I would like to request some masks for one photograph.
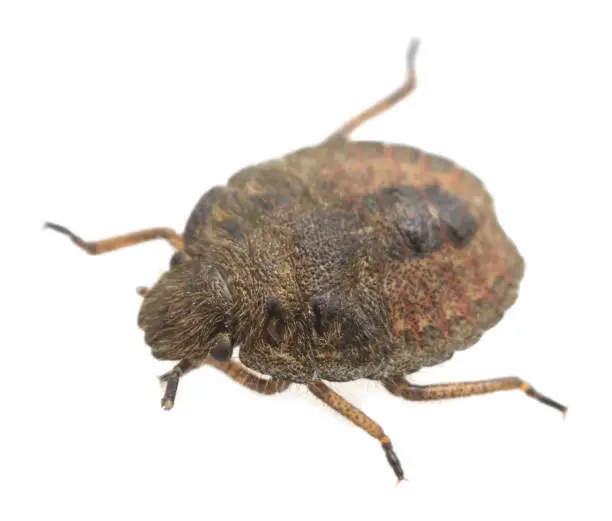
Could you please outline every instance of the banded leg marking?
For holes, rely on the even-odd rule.
[[[325,141],[331,141],[337,139],[348,139],[351,133],[363,124],[388,110],[409,95],[416,88],[416,79],[415,60],[418,49],[419,43],[418,39],[413,39],[410,44],[407,53],[407,77],[403,84],[396,90],[381,100],[351,119],[329,136]]]
[[[389,463],[398,479],[398,483],[404,479],[404,474],[399,460],[393,449],[391,441],[380,426],[359,409],[351,404],[321,381],[317,380],[308,383],[308,388],[314,395],[354,424],[361,428],[380,442]]]
[[[402,376],[383,379],[383,384],[391,393],[411,401],[419,401],[436,400],[481,395],[500,391],[517,390],[523,391],[526,395],[535,399],[542,403],[559,411],[565,416],[567,407],[535,390],[530,384],[517,377],[508,377],[468,382],[460,382],[432,385],[413,385]]]
[[[182,250],[184,246],[182,237],[172,229],[163,227],[146,229],[126,234],[124,234],[93,242],[85,241],[67,228],[58,224],[47,222],[44,226],[69,237],[73,243],[91,255],[97,255],[106,253],[157,239],[166,239],[176,250]]]

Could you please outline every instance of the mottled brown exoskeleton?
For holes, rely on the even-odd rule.
[[[160,378],[167,383],[162,404],[167,410],[173,406],[180,376],[201,365],[212,365],[247,387],[266,395],[281,392],[293,383],[304,384],[316,396],[379,441],[399,481],[405,476],[384,429],[323,383],[364,379],[378,380],[392,393],[408,400],[434,400],[516,389],[565,413],[567,408],[537,392],[516,376],[473,382],[420,386],[409,383],[405,375],[449,359],[455,351],[474,345],[485,331],[494,326],[515,300],[525,263],[498,223],[490,196],[476,177],[449,160],[405,146],[374,142],[356,142],[348,139],[353,130],[407,96],[415,88],[414,62],[417,40],[409,46],[407,79],[399,89],[348,122],[320,144],[237,172],[226,185],[211,189],[197,203],[181,236],[168,228],[149,229],[96,242],[85,242],[64,227],[48,223],[90,254],[100,254],[158,238],[167,239],[176,250],[168,269],[151,289],[139,289],[144,298],[138,320],[154,358],[179,361],[175,368]],[[230,358],[239,346],[239,362]]]

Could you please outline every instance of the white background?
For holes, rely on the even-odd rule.
[[[610,427],[610,237],[610,33],[606,2],[448,2],[277,3],[265,2],[72,1],[34,2],[15,0],[0,6],[0,189],[3,234],[2,259],[0,513],[2,519],[126,520],[265,519],[609,519]],[[168,413],[159,408],[160,389],[155,376],[168,368],[152,358],[135,323],[140,301],[133,288],[153,283],[166,266],[172,250],[159,241],[93,259],[41,225],[46,220],[63,223],[89,240],[156,225],[181,229],[198,196],[240,168],[315,142],[403,81],[405,47],[412,36],[421,36],[418,91],[398,108],[359,130],[354,137],[410,144],[452,158],[481,177],[495,197],[500,220],[527,260],[527,273],[517,305],[477,346],[414,378],[419,384],[517,374],[570,407],[567,419],[517,392],[438,403],[405,403],[370,381],[332,386],[382,424],[393,441],[409,481],[398,486],[377,442],[297,387],[277,397],[259,397],[211,369],[202,369],[182,381],[175,409]]]

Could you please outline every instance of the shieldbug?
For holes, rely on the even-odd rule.
[[[517,389],[565,414],[566,408],[515,376],[470,382],[420,386],[409,383],[405,377],[425,366],[438,364],[477,342],[483,332],[494,326],[516,299],[525,263],[497,221],[491,198],[477,177],[444,158],[402,145],[350,141],[352,131],[409,95],[416,85],[415,60],[418,42],[413,39],[407,54],[407,78],[400,88],[349,121],[320,144],[238,171],[228,182],[205,193],[194,208],[181,235],[169,228],[154,228],[88,243],[60,225],[47,223],[47,227],[64,234],[87,253],[97,255],[163,237],[176,250],[166,271],[152,288],[139,290],[144,299],[137,319],[155,358],[179,363],[161,378],[166,384],[162,407],[172,409],[181,375],[202,365],[211,365],[250,389],[266,395],[282,392],[292,384],[304,384],[314,395],[379,441],[398,480],[405,476],[390,440],[379,425],[323,383],[367,379],[380,381],[391,393],[409,400],[435,400]],[[239,346],[238,360],[231,358]]]

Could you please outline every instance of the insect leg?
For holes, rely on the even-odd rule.
[[[383,380],[383,384],[391,393],[411,401],[420,401],[444,399],[479,395],[502,391],[518,389],[542,403],[560,411],[564,416],[568,408],[536,391],[531,385],[516,377],[509,377],[469,382],[460,382],[444,384],[419,386],[410,383],[403,377],[393,377]]]
[[[316,380],[308,383],[308,389],[318,398],[356,425],[364,430],[369,434],[380,442],[385,453],[388,461],[398,479],[398,482],[404,479],[403,471],[400,462],[393,449],[391,441],[380,426],[360,410],[351,404],[331,389],[320,380]]]
[[[180,362],[170,371],[161,376],[160,380],[166,384],[165,392],[161,401],[162,407],[167,410],[171,409],[174,405],[178,388],[178,384],[181,377],[185,374],[203,365],[209,365],[223,372],[235,381],[248,388],[261,394],[268,395],[279,393],[287,389],[292,383],[284,380],[267,379],[261,378],[249,371],[237,361],[220,362],[208,357],[204,362],[188,359],[184,359]]]
[[[89,242],[85,241],[66,228],[57,224],[51,223],[45,223],[45,227],[54,230],[67,236],[80,248],[92,255],[97,255],[161,238],[167,240],[175,248],[179,250],[183,250],[183,238],[170,228],[151,228],[117,236],[93,242]]]
[[[419,40],[413,39],[410,44],[407,53],[407,77],[403,84],[396,90],[378,102],[351,119],[328,137],[326,141],[338,139],[348,139],[351,133],[361,125],[386,111],[405,98],[415,89],[416,85],[415,59],[419,44]]]
[[[186,358],[182,360],[170,371],[159,377],[160,381],[161,382],[166,384],[164,394],[161,401],[162,408],[169,411],[174,405],[178,388],[178,384],[180,379],[183,375],[200,366],[202,364]]]
[[[279,393],[287,389],[292,383],[285,380],[267,379],[259,377],[251,372],[238,362],[231,360],[227,362],[219,362],[213,359],[207,359],[206,363],[221,371],[240,384],[248,388],[261,394],[268,395]]]

